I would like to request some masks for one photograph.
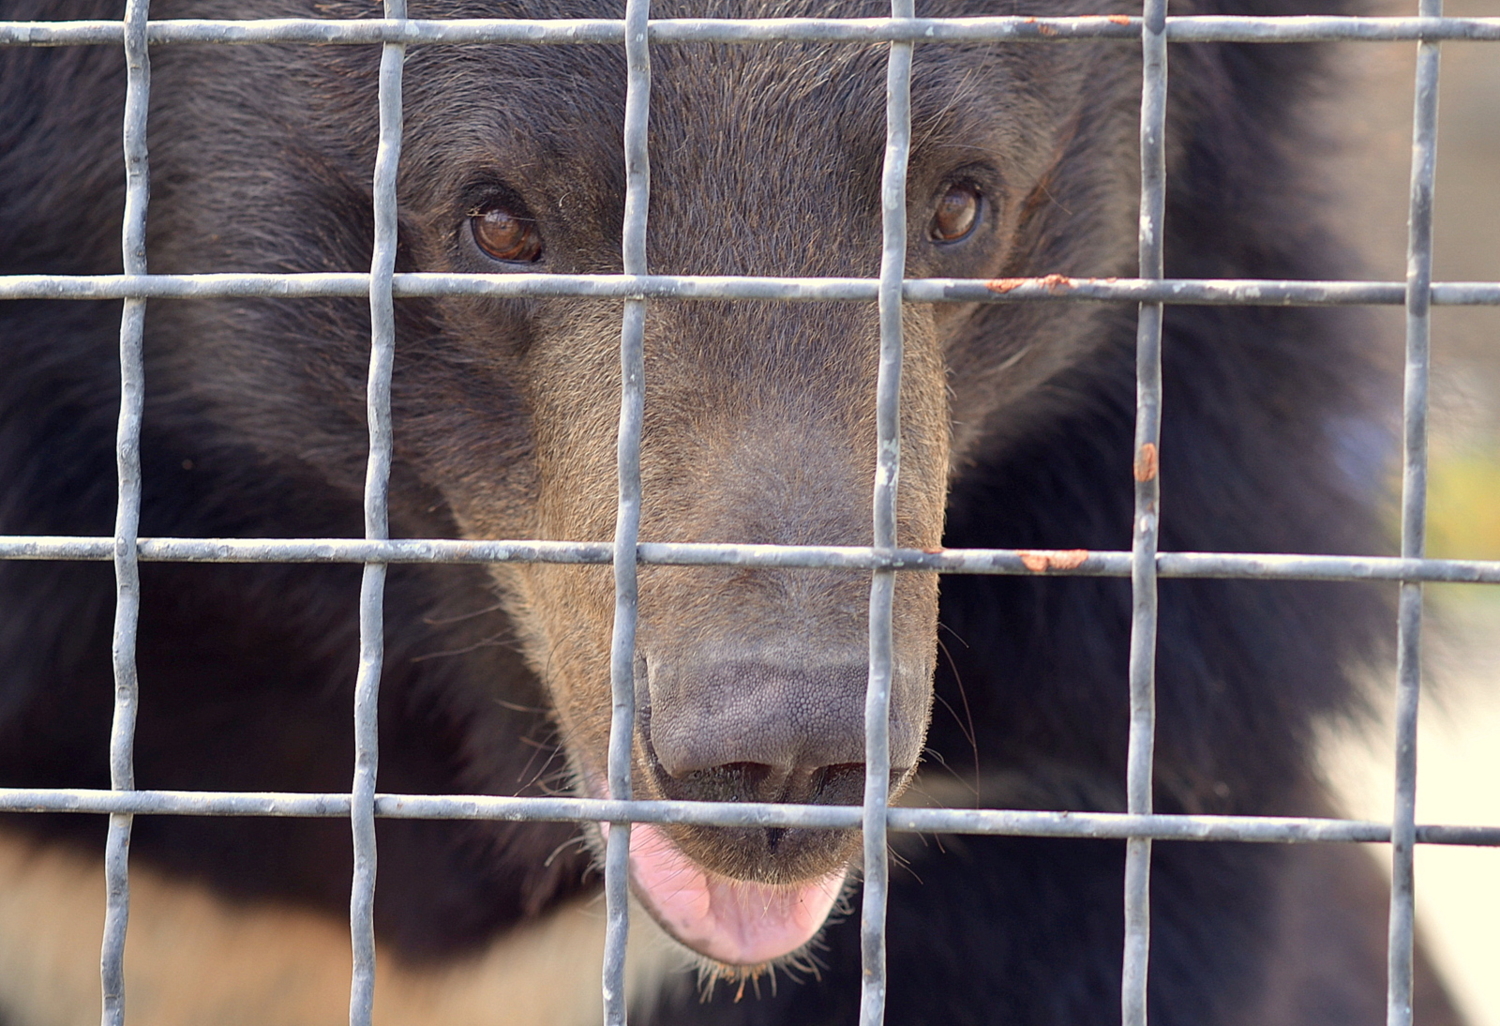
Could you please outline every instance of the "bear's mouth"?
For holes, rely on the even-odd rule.
[[[700,956],[738,975],[795,956],[817,936],[839,899],[859,851],[860,832],[854,829],[635,823],[629,845],[629,885],[637,901],[670,936]],[[735,763],[669,773],[654,744],[653,696],[643,688],[637,693],[633,788],[636,798],[739,803],[749,802],[858,806],[864,797],[865,769],[863,763],[838,763],[814,768]],[[598,798],[608,794],[604,775],[584,756],[584,788]],[[900,793],[909,771],[892,771],[892,794]],[[600,823],[601,837],[608,838],[609,824]]]
[[[667,934],[699,956],[740,973],[795,955],[817,936],[843,892],[857,836],[857,831],[768,831],[792,838],[781,854],[792,856],[788,861],[764,850],[766,829],[680,826],[634,823],[629,846],[629,886],[638,903]],[[586,773],[586,791],[599,798],[609,794],[603,773]],[[658,773],[647,772],[647,791],[657,791]],[[713,867],[715,861],[722,868],[727,861],[737,871],[732,875]],[[607,842],[610,823],[600,822],[600,837]],[[638,794],[638,797],[677,797],[671,794]],[[725,853],[740,853],[744,859],[723,859]],[[786,849],[800,849],[801,858]]]
[[[702,957],[738,969],[759,967],[800,951],[819,933],[843,890],[847,870],[843,868],[814,880],[785,884],[771,884],[736,879],[711,871],[687,856],[655,824],[639,823],[632,826],[630,842],[630,888],[639,903],[670,936]],[[608,837],[609,823],[600,823],[601,835]]]

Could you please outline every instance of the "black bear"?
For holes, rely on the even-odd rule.
[[[1120,304],[908,305],[898,541],[912,547],[1129,548],[1135,310]],[[647,316],[643,540],[868,544],[878,329],[871,304],[662,301]],[[654,45],[649,260],[654,273],[873,277],[878,266],[886,49],[880,44]],[[399,300],[391,527],[395,537],[606,539],[613,529],[619,303],[592,299],[447,297]],[[1140,50],[1126,41],[919,45],[914,70],[908,277],[979,279],[1136,273]],[[896,598],[892,784],[924,801],[1032,809],[1123,809],[1129,588],[1123,580],[902,576]],[[837,572],[648,567],[641,570],[636,795],[849,804],[861,799],[867,579]],[[148,311],[143,536],[359,537],[368,307],[357,299],[152,301]],[[1162,547],[1179,550],[1366,552],[1378,550],[1384,382],[1369,364],[1359,316],[1329,311],[1193,307],[1166,313]],[[608,722],[609,568],[393,566],[381,711],[381,790],[414,793],[600,794]],[[157,272],[362,270],[370,265],[378,46],[179,45],[152,49],[150,268]],[[620,46],[412,46],[406,63],[398,270],[585,273],[619,271],[625,66]],[[143,565],[137,784],[149,788],[342,791],[350,774],[358,567]],[[335,1023],[345,1015],[350,844],[344,821],[138,817],[127,995],[135,1023]],[[567,1024],[598,1020],[597,830],[573,825],[381,821],[376,1020]],[[1382,595],[1354,586],[1170,580],[1160,588],[1158,811],[1319,815],[1330,807],[1311,761],[1315,725],[1358,709],[1350,672],[1389,627]],[[1105,841],[898,837],[889,923],[889,1022],[1036,1026],[1119,1021],[1123,845]],[[859,839],[840,831],[637,828],[632,1003],[645,1022],[849,1023],[859,1000],[858,917],[832,916]],[[1185,843],[1155,845],[1150,1000],[1155,1026],[1382,1021],[1384,905],[1378,870],[1353,849]],[[1314,210],[1306,98],[1322,87],[1324,51],[1308,46],[1211,44],[1172,50],[1167,273],[1184,277],[1332,278],[1342,260]],[[115,45],[0,52],[0,274],[119,272],[123,59]],[[0,304],[0,532],[111,534],[118,303],[21,301]],[[112,579],[107,564],[6,562],[0,569],[0,783],[24,786],[107,787]],[[0,1017],[10,1026],[80,1023],[97,1015],[100,818],[12,814],[0,830]],[[379,17],[373,0],[158,0],[153,18]],[[661,0],[655,17],[880,16],[875,0]],[[412,17],[619,17],[621,4],[580,0],[412,0]],[[1129,2],[930,0],[924,16],[1130,14]],[[121,18],[120,0],[5,0],[7,19]],[[1183,13],[1331,13],[1338,0],[1200,0]],[[1426,1024],[1456,1020],[1425,964],[1417,998]],[[700,992],[695,973],[757,982]]]

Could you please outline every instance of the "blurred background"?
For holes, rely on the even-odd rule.
[[[1500,586],[1444,585],[1427,588],[1424,652],[1427,669],[1419,739],[1418,822],[1500,825]],[[1500,308],[1434,308],[1428,555],[1439,557],[1500,559]],[[1346,130],[1338,171],[1344,181],[1329,184],[1348,208],[1342,222],[1366,259],[1366,277],[1390,280],[1404,279],[1407,202],[1416,44],[1342,44],[1349,87],[1336,119]],[[1435,281],[1500,281],[1500,43],[1443,43],[1439,116],[1434,271]],[[1420,846],[1416,862],[1419,925],[1473,1026],[1500,1026],[1500,850]],[[1379,683],[1385,719],[1365,736],[1329,738],[1326,765],[1350,815],[1388,821],[1392,810],[1393,764],[1389,706],[1394,670]],[[1500,0],[1447,0],[1444,12],[1451,16],[1500,16]],[[1403,315],[1393,309],[1378,314],[1392,349],[1399,350]],[[1379,13],[1415,14],[1415,3],[1403,3]],[[1388,848],[1373,849],[1385,860]]]

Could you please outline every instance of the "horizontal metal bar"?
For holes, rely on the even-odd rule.
[[[1305,306],[1400,305],[1404,300],[1405,283],[1369,281],[1310,281],[1292,280],[1076,278],[1055,274],[1037,278],[982,280],[940,279],[909,279],[904,292],[909,302],[1007,302],[1055,300],[1202,305]],[[1500,282],[1451,283],[1434,285],[1433,302],[1445,305],[1494,305],[1500,302]]]
[[[1158,840],[1236,841],[1271,843],[1318,842],[1386,843],[1390,838],[1389,823],[1321,818],[1202,815],[1132,815],[1121,813],[981,809],[895,808],[887,812],[890,830],[908,832],[1102,839],[1147,837]],[[685,823],[715,826],[795,827],[818,829],[857,829],[863,812],[856,806],[670,801],[637,801],[560,797],[377,794],[375,800],[376,816],[393,819]],[[331,818],[348,817],[351,799],[348,793],[250,792],[0,788],[0,812]],[[1500,846],[1500,826],[1458,825],[1418,825],[1417,841],[1428,844]]]
[[[640,543],[637,548],[640,563],[654,565],[870,570],[882,569],[960,574],[1129,577],[1131,553],[1123,551],[986,549],[928,551],[909,549],[882,550],[857,546],[792,546],[692,543]],[[141,538],[138,550],[141,561],[231,563],[422,563],[485,564],[507,562],[610,564],[613,548],[608,542],[476,540],[254,539]],[[1162,577],[1240,579],[1413,581],[1500,584],[1500,560],[1405,559],[1392,557],[1274,554],[1163,552],[1156,559]],[[0,536],[0,559],[107,561],[113,557],[113,538],[102,537]]]
[[[282,563],[439,563],[478,564],[505,562],[608,564],[612,559],[612,545],[601,542],[423,540],[314,539],[214,539],[142,538],[138,546],[142,561],[175,562]],[[0,559],[59,560],[104,560],[112,558],[112,539],[75,536],[0,536]]]
[[[1398,557],[1376,557],[1320,555],[1165,552],[1157,556],[1158,575],[1171,578],[1274,579],[1319,581],[1413,581],[1459,583],[1500,583],[1500,560],[1405,559]]]
[[[1297,281],[1281,280],[1073,278],[1050,274],[1044,277],[985,280],[953,279],[908,279],[902,288],[905,302],[1005,303],[1074,300],[1128,303],[1156,302],[1185,305],[1303,306],[1400,305],[1405,297],[1405,283],[1369,281]],[[877,301],[878,279],[715,276],[400,273],[394,276],[394,294],[398,299],[458,295],[503,298],[563,296],[621,299],[804,301]],[[163,299],[365,297],[369,289],[368,273],[138,275],[0,275],[0,300],[159,298]],[[1432,303],[1445,306],[1500,305],[1500,282],[1452,282],[1433,285]]]
[[[781,41],[847,42],[851,43],[992,41],[1041,42],[1086,39],[1139,40],[1141,18],[1097,15],[1072,17],[889,18],[665,19],[650,22],[647,36],[653,43],[747,43]],[[181,19],[150,22],[147,37],[153,45],[192,43],[425,44],[619,44],[624,40],[624,21],[613,19],[539,20],[503,19],[410,20],[369,19],[346,21],[314,19],[222,20]],[[1500,18],[1184,16],[1166,19],[1166,39],[1173,42],[1247,42],[1500,40]],[[56,45],[119,44],[124,36],[121,22],[82,19],[70,22],[0,22],[0,45]]]
[[[1225,16],[1167,17],[1165,35],[1169,42],[1260,42],[1379,41],[1500,40],[1500,18],[1300,16],[1277,17]]]

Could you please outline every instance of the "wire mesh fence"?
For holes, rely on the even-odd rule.
[[[864,837],[861,1023],[884,1021],[887,833],[909,831],[1126,840],[1123,1022],[1145,1025],[1151,844],[1157,840],[1391,843],[1388,1023],[1410,1024],[1413,968],[1413,850],[1416,843],[1500,845],[1500,827],[1419,825],[1414,820],[1423,582],[1500,583],[1500,562],[1424,558],[1429,316],[1433,305],[1500,305],[1500,282],[1432,282],[1432,214],[1439,45],[1444,40],[1500,40],[1500,18],[1443,18],[1440,0],[1422,0],[1418,17],[1168,17],[1166,0],[1145,0],[1143,16],[917,18],[912,0],[894,0],[886,19],[651,19],[648,0],[627,0],[623,20],[409,20],[404,0],[386,0],[384,18],[368,20],[149,20],[148,0],[128,0],[124,21],[0,22],[0,46],[122,45],[129,70],[123,136],[127,171],[123,274],[0,276],[0,299],[122,299],[117,513],[113,538],[0,536],[0,559],[114,561],[116,579],[111,790],[0,788],[0,812],[94,812],[109,816],[102,972],[105,1026],[125,1022],[124,947],[130,904],[127,856],[133,815],[349,817],[353,832],[351,1023],[369,1024],[374,997],[376,817],[609,823],[604,877],[608,925],[602,984],[606,1022],[625,1022],[624,954],[628,927],[627,861],[632,823],[860,829]],[[1407,329],[1400,557],[1362,557],[1158,551],[1156,452],[1160,436],[1162,314],[1167,304],[1288,306],[1403,305]],[[1163,257],[1169,43],[1338,41],[1411,40],[1419,45],[1413,137],[1408,275],[1406,282],[1168,280]],[[912,550],[896,544],[903,303],[1123,302],[1138,303],[1135,509],[1131,551]],[[1400,581],[1396,801],[1393,822],[1152,813],[1157,580],[1170,577]],[[647,393],[642,349],[650,303],[657,299],[876,303],[880,313],[877,441],[871,547],[640,543],[642,427]],[[893,595],[896,574],[912,573],[1127,576],[1132,585],[1128,807],[1124,814],[889,807]],[[447,295],[621,298],[617,532],[611,542],[389,540],[388,491],[392,460],[391,391],[397,298]],[[881,263],[878,280],[652,275],[646,261],[651,44],[754,43],[787,40],[888,44]],[[845,568],[871,572],[864,807],[631,800],[637,565]],[[967,40],[1065,46],[1072,39],[1132,40],[1142,48],[1140,270],[1135,279],[906,279],[906,170],[910,149],[913,48]],[[148,299],[239,297],[368,297],[371,314],[364,539],[139,538],[144,325]],[[378,794],[377,696],[383,663],[383,602],[386,567],[406,563],[612,563],[615,590],[608,798]],[[152,275],[145,264],[150,48],[191,42],[380,45],[379,144],[374,177],[374,252],[369,273]],[[461,43],[623,45],[628,77],[623,133],[626,180],[622,275],[396,273],[396,182],[402,142],[402,74],[406,46]],[[353,785],[348,793],[242,793],[135,789],[133,765],[139,572],[141,561],[363,563]]]

